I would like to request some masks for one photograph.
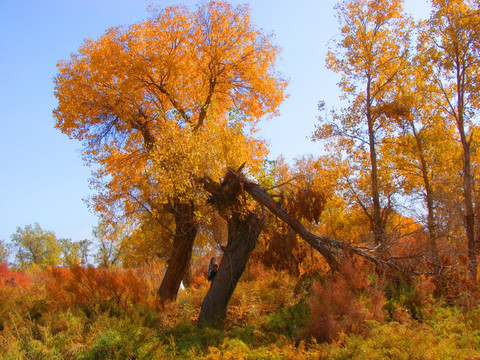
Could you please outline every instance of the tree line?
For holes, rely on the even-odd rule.
[[[26,271],[33,267],[41,269],[54,266],[70,266],[74,265],[89,266],[95,265],[105,268],[114,267],[120,265],[120,257],[121,251],[108,237],[103,224],[98,224],[92,231],[93,239],[87,239],[76,241],[66,238],[58,238],[53,231],[44,229],[37,223],[34,223],[23,227],[17,227],[15,233],[10,236],[10,241],[0,240],[0,264],[7,264],[20,271]]]

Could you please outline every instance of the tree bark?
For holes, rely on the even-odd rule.
[[[254,213],[243,214],[239,212],[234,214],[227,220],[228,224],[228,242],[216,275],[204,300],[201,309],[198,321],[198,326],[219,326],[225,318],[228,303],[236,287],[238,282],[244,271],[251,253],[254,249],[264,224],[264,220]]]
[[[170,259],[168,261],[168,267],[158,292],[158,296],[161,303],[164,304],[169,301],[175,301],[180,285],[187,272],[190,265],[193,245],[197,232],[197,228],[194,216],[194,207],[193,203],[182,203],[176,200],[170,210],[173,213],[176,227]]]
[[[184,276],[182,280],[183,284],[185,287],[189,287],[192,285],[192,281],[193,277],[192,271],[191,256],[190,259],[187,265],[186,270]],[[192,244],[193,246],[193,243]]]
[[[463,168],[464,170],[464,189],[465,211],[465,223],[467,239],[468,259],[469,257],[468,265],[469,275],[471,280],[476,281],[477,279],[477,255],[475,237],[475,217],[473,201],[473,177],[471,171],[470,146],[464,139],[465,136],[462,133],[462,142],[464,150],[463,158],[464,164]]]

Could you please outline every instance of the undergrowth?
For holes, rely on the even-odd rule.
[[[25,274],[14,273],[3,267],[0,275],[0,359],[279,359],[480,359],[480,309],[475,306],[460,306],[433,296],[435,289],[432,279],[421,277],[410,283],[389,283],[364,272],[362,263],[347,266],[339,273],[302,280],[309,286],[283,272],[273,271],[257,266],[244,275],[232,298],[223,329],[197,328],[196,321],[203,298],[208,290],[209,283],[205,280],[179,294],[177,301],[163,308],[156,306],[155,293],[161,272],[156,269],[107,270],[78,268],[51,269],[46,271],[33,270]]]

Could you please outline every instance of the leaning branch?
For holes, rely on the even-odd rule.
[[[239,184],[242,189],[251,195],[253,199],[270,210],[275,215],[287,224],[302,238],[321,254],[327,261],[331,267],[338,268],[338,262],[337,258],[341,252],[358,255],[367,259],[379,266],[385,266],[394,267],[394,265],[384,260],[378,258],[367,251],[343,242],[327,237],[319,236],[309,231],[296,219],[291,216],[277,203],[273,199],[261,186],[247,179],[246,177],[230,168],[228,168],[226,177],[233,179]]]

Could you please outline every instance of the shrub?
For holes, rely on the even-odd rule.
[[[7,264],[3,263],[4,264],[0,264],[0,289],[4,287],[15,287],[19,286],[24,288],[32,284],[28,276],[24,273],[16,272],[9,270]]]
[[[298,302],[298,298],[295,294],[296,280],[284,271],[275,271],[267,268],[260,264],[254,264],[249,271],[245,273],[232,296],[227,313],[227,321],[228,327],[241,326],[246,326],[246,324],[256,321],[264,315],[272,313],[282,308],[288,308],[294,305]]]
[[[117,311],[133,309],[135,305],[147,305],[148,291],[132,270],[112,269],[97,269],[90,266],[86,268],[76,265],[69,268],[53,267],[47,270],[47,281],[46,288],[51,305],[60,309],[65,309],[71,307],[77,307],[83,310],[90,315],[108,310],[114,313]]]
[[[281,308],[276,312],[268,315],[267,320],[263,326],[263,330],[277,334],[283,334],[293,340],[298,334],[307,324],[309,316],[311,311],[306,302],[302,302],[294,306],[287,308]]]
[[[363,262],[346,263],[341,270],[329,278],[322,284],[315,281],[312,288],[313,294],[310,299],[310,307],[311,313],[303,336],[314,338],[318,341],[334,341],[341,332],[348,333],[365,333],[369,327],[367,320],[384,321],[385,317],[383,307],[386,301],[381,290],[369,280],[363,268]]]
[[[401,282],[394,286],[390,285],[387,292],[389,296],[389,298],[385,307],[388,313],[388,319],[400,322],[404,322],[408,319],[412,318],[416,320],[422,321],[425,313],[431,310],[431,307],[435,300],[433,295],[435,290],[435,278],[431,277],[426,277],[422,275],[414,280],[409,284]]]

